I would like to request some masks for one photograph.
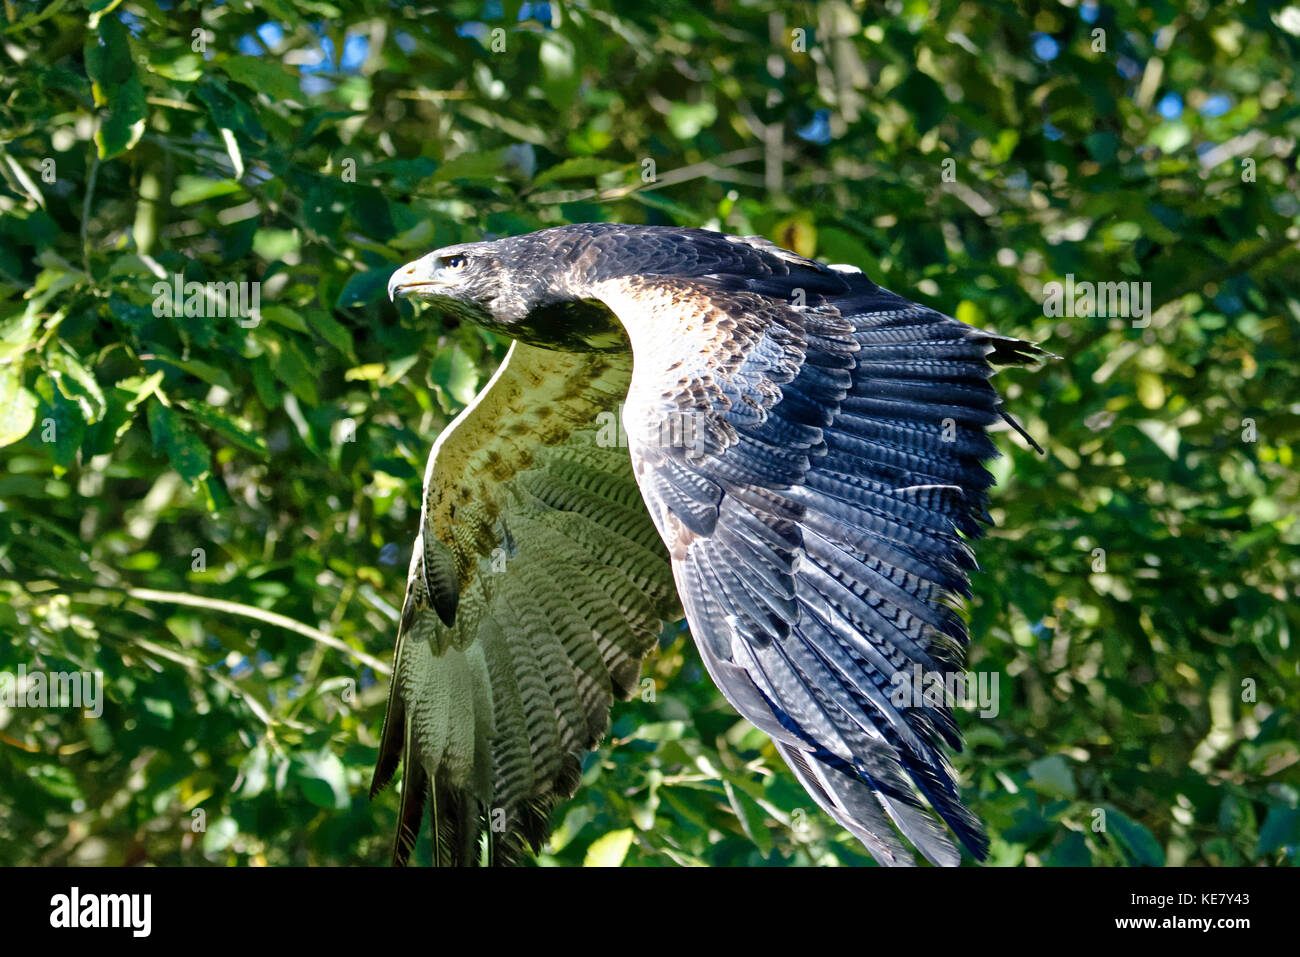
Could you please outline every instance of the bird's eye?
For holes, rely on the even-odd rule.
[[[461,255],[454,255],[441,258],[441,263],[444,268],[451,270],[459,270],[465,268],[468,263],[468,257]]]

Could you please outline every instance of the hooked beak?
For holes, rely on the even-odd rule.
[[[448,283],[438,280],[432,273],[432,266],[435,261],[432,256],[426,256],[398,268],[392,275],[388,283],[388,292],[391,302],[397,294],[410,295],[422,288],[435,287],[445,287]]]

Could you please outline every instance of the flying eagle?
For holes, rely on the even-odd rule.
[[[428,802],[437,864],[478,864],[515,864],[546,841],[551,810],[579,787],[582,758],[606,733],[612,702],[637,692],[642,662],[666,623],[685,617],[709,675],[740,714],[766,733],[812,798],[884,864],[913,863],[901,833],[933,864],[956,865],[961,858],[944,822],[978,860],[988,851],[982,824],[962,803],[944,749],[962,745],[949,705],[898,694],[900,675],[960,672],[968,633],[952,605],[965,595],[992,477],[980,463],[997,454],[985,430],[1001,417],[1030,439],[1000,407],[989,363],[1027,363],[1047,355],[1031,343],[981,331],[880,288],[855,267],[821,264],[760,239],[677,227],[581,224],[437,250],[396,270],[388,289],[513,338],[507,358],[481,392],[438,438],[429,456],[372,796],[385,786],[405,758],[394,862],[408,861]]]

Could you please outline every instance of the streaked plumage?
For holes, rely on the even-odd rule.
[[[389,287],[517,339],[500,371],[434,444],[398,638],[395,671],[372,793],[383,787],[406,756],[396,860],[405,862],[418,836],[423,803],[430,801],[437,862],[478,863],[484,833],[491,863],[513,863],[545,841],[549,812],[579,784],[581,757],[603,737],[614,697],[629,698],[662,624],[685,615],[708,672],[737,711],[768,734],[812,797],[884,864],[912,862],[894,827],[935,864],[961,859],[943,823],[980,859],[988,846],[981,824],[961,803],[943,748],[961,746],[950,708],[901,706],[890,694],[898,671],[960,671],[968,635],[951,602],[968,594],[969,539],[980,534],[991,477],[980,463],[996,453],[984,430],[1002,414],[989,361],[1023,363],[1044,355],[1030,343],[982,332],[881,289],[856,270],[819,264],[761,240],[678,228],[585,224],[439,250],[396,271]],[[609,441],[611,416],[621,412],[628,448]]]

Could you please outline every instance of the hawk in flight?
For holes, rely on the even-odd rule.
[[[1002,418],[1018,430],[990,383],[991,363],[1028,363],[1046,354],[1030,343],[978,330],[879,287],[854,267],[822,265],[759,238],[675,227],[581,224],[437,250],[395,271],[388,289],[513,338],[513,346],[487,385],[437,439],[429,458],[372,795],[405,763],[394,862],[409,859],[428,802],[438,864],[514,863],[541,848],[552,809],[579,787],[582,758],[607,731],[612,702],[631,697],[664,623],[685,617],[709,676],[741,715],[765,732],[813,799],[884,864],[912,863],[908,841],[934,864],[957,865],[961,855],[948,830],[979,860],[989,845],[979,820],[963,805],[944,749],[962,744],[949,705],[897,694],[899,673],[946,676],[962,670],[968,633],[952,605],[969,592],[967,575],[992,479],[980,462],[997,454],[985,428]]]

